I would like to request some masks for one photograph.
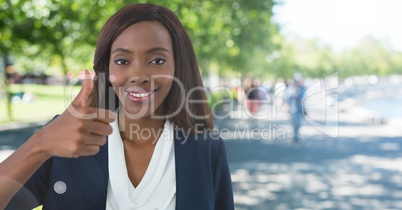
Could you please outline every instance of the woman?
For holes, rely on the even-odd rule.
[[[96,75],[93,83],[86,79],[80,92],[66,111],[36,133],[12,155],[0,165],[0,204],[5,205],[11,199],[6,209],[32,209],[40,204],[46,209],[234,209],[231,181],[223,141],[207,131],[213,128],[210,113],[206,103],[199,103],[205,97],[194,51],[187,33],[176,16],[170,11],[159,6],[148,4],[136,4],[124,7],[107,21],[100,33],[94,58],[94,68]],[[26,183],[18,192],[20,187],[18,183]]]

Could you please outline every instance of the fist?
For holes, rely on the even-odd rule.
[[[93,155],[97,153],[102,145],[106,143],[107,136],[112,133],[112,128],[109,123],[113,122],[116,118],[114,113],[109,110],[92,108],[87,106],[87,99],[93,88],[93,82],[87,69],[85,72],[85,78],[81,90],[66,110],[58,117],[45,126],[36,134],[40,136],[40,143],[49,156],[68,157],[75,157]]]

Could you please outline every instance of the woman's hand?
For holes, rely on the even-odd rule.
[[[37,132],[4,161],[0,163],[0,209],[4,209],[7,204],[14,195],[21,187],[44,162],[52,156],[67,157],[76,157],[96,154],[101,146],[106,143],[106,136],[112,132],[112,127],[108,124],[115,120],[115,114],[108,110],[91,108],[86,106],[87,99],[93,87],[93,83],[88,71],[86,71],[83,86],[80,92],[67,109],[61,115]]]
[[[82,88],[79,93],[69,106],[63,113],[41,129],[34,136],[38,146],[50,156],[66,157],[75,157],[93,155],[98,152],[100,147],[106,143],[106,136],[112,133],[112,127],[108,124],[115,120],[115,115],[112,111],[101,109],[91,108],[87,106],[87,99],[93,87],[93,82],[88,71],[85,71],[85,77]]]

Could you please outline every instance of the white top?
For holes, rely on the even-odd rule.
[[[175,165],[175,160],[173,140],[173,126],[167,119],[164,125],[164,129],[160,137],[155,146],[153,154],[147,169],[141,181],[135,188],[128,177],[125,159],[124,150],[124,146],[119,131],[117,120],[110,124],[113,126],[113,133],[109,135],[108,142],[109,178],[107,194],[106,210],[135,210],[139,209],[152,210],[160,209],[167,210],[174,210],[176,203],[176,188]],[[143,135],[149,135],[145,131]]]

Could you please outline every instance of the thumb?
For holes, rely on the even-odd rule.
[[[91,75],[88,70],[85,70],[85,71],[82,88],[78,94],[72,102],[72,104],[76,106],[85,107],[87,103],[86,104],[89,95],[91,92],[93,88],[93,81]]]

